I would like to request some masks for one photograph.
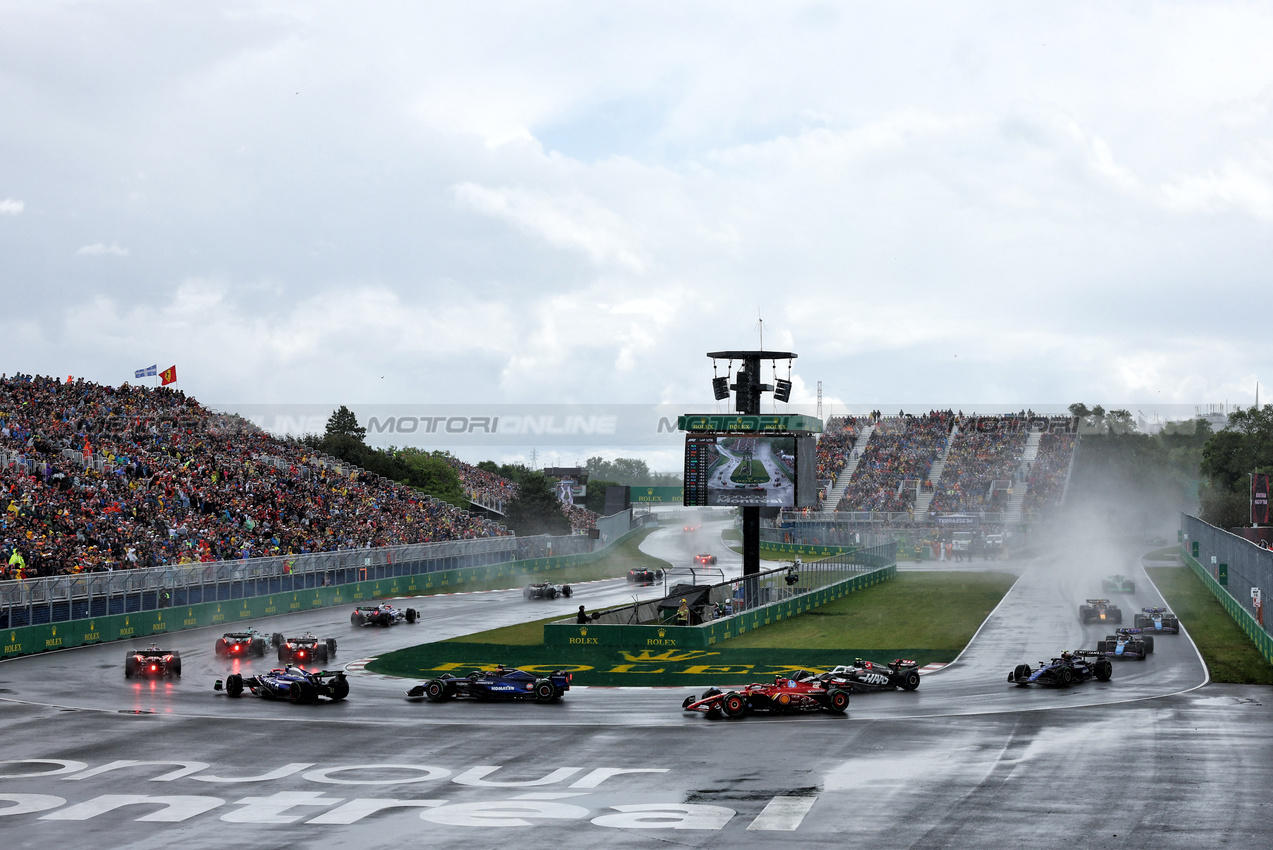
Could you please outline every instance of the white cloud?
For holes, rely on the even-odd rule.
[[[100,242],[83,246],[76,251],[77,255],[99,256],[101,255],[128,256],[129,252],[127,248],[124,248],[113,242],[108,245]]]
[[[6,198],[0,201],[0,215],[17,215],[23,212],[25,205],[24,201],[11,198]]]

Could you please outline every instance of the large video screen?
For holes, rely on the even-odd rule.
[[[758,435],[736,436],[714,435],[688,435],[686,441],[684,502],[685,506],[753,506],[788,508],[813,506],[816,502],[816,482],[814,472],[814,438],[810,435]]]

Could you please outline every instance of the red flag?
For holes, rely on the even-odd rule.
[[[171,383],[175,383],[177,380],[176,366],[174,365],[163,371],[159,374],[162,380],[162,385],[165,386]]]

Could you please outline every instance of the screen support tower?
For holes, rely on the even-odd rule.
[[[741,361],[743,365],[735,374],[735,383],[728,385],[735,393],[735,411],[742,414],[759,415],[761,411],[761,393],[775,391],[775,386],[761,382],[760,371],[762,361],[793,360],[798,357],[794,352],[754,351],[728,351],[710,352],[706,355],[714,360]],[[743,577],[758,575],[760,571],[760,506],[742,506]],[[774,394],[779,400],[786,401],[790,391],[790,382],[778,381],[780,392]]]

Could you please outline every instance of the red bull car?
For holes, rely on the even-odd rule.
[[[125,678],[142,677],[154,677],[158,678],[174,676],[181,677],[181,661],[179,653],[173,650],[161,649],[155,644],[149,648],[132,650],[126,655],[125,670]]]
[[[754,683],[739,691],[710,688],[699,697],[687,696],[682,704],[683,710],[701,712],[710,717],[723,715],[730,718],[739,718],[751,713],[770,714],[784,714],[819,711],[842,714],[848,709],[850,695],[848,690],[822,680],[808,671],[800,671],[791,677],[778,676],[772,684]]]
[[[1079,616],[1083,624],[1096,623],[1112,623],[1121,624],[1123,620],[1121,610],[1118,606],[1111,604],[1108,599],[1087,599],[1085,604],[1081,605],[1079,609]]]

